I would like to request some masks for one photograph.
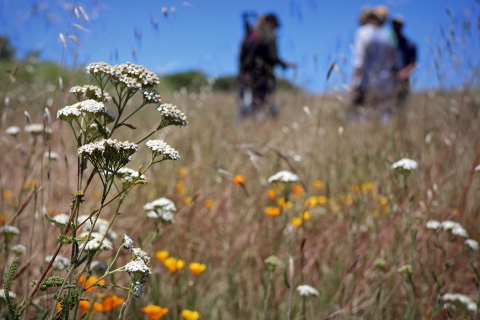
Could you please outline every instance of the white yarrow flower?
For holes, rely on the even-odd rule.
[[[297,287],[297,290],[301,296],[310,296],[312,295],[319,296],[319,291],[314,288],[308,285],[301,285]]]
[[[417,169],[418,165],[416,161],[406,158],[404,158],[394,163],[391,167],[393,169],[401,170],[410,171]]]
[[[480,171],[480,165],[477,165],[475,168],[476,173],[478,171]]]
[[[26,247],[24,245],[18,244],[13,246],[12,246],[11,250],[16,256],[20,256],[22,254],[26,251]]]
[[[0,227],[0,234],[11,235],[17,235],[21,232],[20,231],[17,227],[10,225],[6,225],[2,227]]]
[[[0,300],[5,300],[5,293],[3,289],[1,290],[0,291]],[[16,298],[16,294],[13,292],[9,291],[8,294],[10,299],[14,299]]]
[[[44,157],[51,160],[59,160],[60,158],[59,154],[55,152],[48,151],[44,153]]]
[[[435,230],[439,229],[442,225],[441,223],[435,220],[429,220],[426,224],[426,228]]]
[[[280,182],[284,182],[286,183],[299,181],[299,179],[298,175],[295,174],[288,171],[282,170],[284,171],[280,171],[274,175],[270,177],[269,177],[268,181],[269,183]]]
[[[67,258],[60,255],[57,255],[52,265],[53,268],[60,271],[63,270],[69,266],[70,260]],[[47,263],[51,260],[53,256],[51,255],[50,255],[45,258],[45,262]]]
[[[478,251],[479,249],[479,243],[475,240],[471,239],[467,239],[466,241],[465,239],[465,244],[473,250]]]
[[[456,293],[452,294],[453,293],[447,293],[442,296],[442,300],[445,301],[449,301],[454,302],[456,301],[461,303],[465,305],[468,310],[472,312],[476,312],[477,310],[477,304],[469,297],[465,295]]]
[[[151,218],[158,219],[158,218],[166,222],[174,223],[174,214],[176,210],[175,204],[170,200],[162,197],[162,198],[156,200],[152,202],[145,204],[143,207],[144,210],[147,210],[147,216]]]
[[[8,136],[9,135],[15,136],[19,134],[21,130],[18,126],[11,126],[5,130],[5,132]]]
[[[470,237],[469,236],[467,232],[461,225],[458,225],[451,229],[452,234],[460,236],[466,238]]]

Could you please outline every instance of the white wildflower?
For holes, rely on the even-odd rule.
[[[44,153],[44,157],[51,160],[59,160],[60,158],[59,154],[55,152],[48,151]]]
[[[45,133],[47,135],[51,134],[52,132],[51,128],[47,127],[43,127],[45,126],[42,124],[37,124],[33,123],[35,124],[30,124],[26,126],[25,125],[24,131],[33,135],[34,136],[41,135]]]
[[[466,241],[465,239],[465,244],[473,250],[478,251],[479,249],[479,243],[475,240],[471,239],[467,239]]]
[[[310,296],[312,295],[319,296],[319,291],[314,288],[308,285],[301,285],[297,287],[297,290],[301,296]]]
[[[476,173],[478,171],[480,171],[480,165],[477,165],[475,168]]]
[[[134,180],[138,178],[138,176],[140,180],[146,180],[146,176],[143,174],[139,177],[138,171],[136,171],[132,169],[124,167],[124,168],[119,169],[117,172],[117,174],[120,178],[123,184],[128,184],[132,182]]]
[[[5,292],[2,288],[2,290],[0,290],[0,300],[5,300]],[[13,292],[9,291],[8,294],[10,299],[14,299],[16,298],[16,294]]]
[[[81,116],[81,113],[79,109],[80,104],[76,102],[76,104],[69,106],[67,106],[57,111],[57,118],[67,122],[71,122],[75,119]]]
[[[137,273],[135,272],[146,274],[150,274],[151,272],[150,268],[142,261],[144,260],[138,260],[134,261],[131,261],[124,266],[125,270],[126,271],[130,273]]]
[[[143,207],[144,210],[147,210],[147,216],[151,218],[158,219],[158,218],[166,222],[174,223],[174,214],[176,211],[176,207],[172,201],[166,198],[161,198],[146,204]]]
[[[442,222],[442,228],[445,230],[450,230],[454,228],[454,227],[459,225],[458,223],[453,221],[447,220],[446,220]]]
[[[175,105],[169,103],[165,103],[160,105],[157,109],[162,115],[163,116],[165,120],[174,125],[185,126],[187,123],[185,114],[180,111]]]
[[[429,220],[426,224],[426,228],[435,230],[439,229],[442,225],[441,223],[435,220]]]
[[[456,293],[452,294],[453,293],[447,293],[442,296],[442,300],[445,301],[455,302],[459,302],[465,305],[468,310],[472,312],[476,312],[477,310],[477,304],[469,297],[465,295]]]
[[[408,171],[411,171],[417,169],[418,165],[416,161],[406,158],[404,158],[394,163],[391,167],[393,169]]]
[[[5,132],[8,136],[9,135],[15,136],[19,134],[21,130],[18,126],[11,126],[5,130]]]
[[[92,232],[90,236],[90,239],[85,242],[81,247],[88,251],[105,250],[112,250],[113,248],[112,243],[107,239],[106,239],[105,235],[97,232]],[[81,234],[80,233],[79,237],[83,237],[88,236],[89,232],[85,232]]]
[[[469,236],[467,232],[461,225],[458,225],[451,229],[452,234],[460,236],[466,238],[470,237]]]
[[[295,174],[288,171],[282,170],[284,171],[280,171],[274,175],[268,178],[268,182],[270,183],[279,182],[283,182],[287,183],[299,181],[299,177]]]
[[[20,230],[16,227],[11,225],[6,225],[2,227],[0,227],[0,234],[11,235],[16,235],[20,234]]]
[[[146,146],[152,150],[154,159],[157,155],[163,155],[163,160],[169,159],[172,160],[180,160],[180,157],[177,151],[171,147],[166,143],[162,140],[150,140],[146,142]]]
[[[132,250],[134,243],[134,242],[133,238],[126,234],[124,234],[123,239],[123,244],[122,242],[123,247],[127,250]]]
[[[60,271],[63,270],[69,266],[70,260],[67,258],[60,255],[57,255],[52,265],[53,268]],[[45,262],[48,263],[49,263],[53,256],[51,255],[50,255],[45,258]]]
[[[26,247],[24,245],[18,244],[13,246],[12,246],[11,250],[16,256],[20,256],[22,254],[26,251]]]
[[[64,213],[60,213],[53,217],[54,220],[62,224],[66,224],[69,220],[70,216],[69,215]]]

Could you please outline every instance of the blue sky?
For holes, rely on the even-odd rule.
[[[329,82],[329,88],[349,82],[351,53],[350,47],[357,24],[357,15],[364,5],[387,5],[393,15],[401,14],[406,20],[405,33],[417,43],[419,51],[419,67],[415,74],[415,87],[420,88],[442,85],[459,85],[467,77],[480,56],[477,20],[480,10],[480,4],[475,0],[398,0],[376,1],[340,0],[193,0],[189,1],[159,0],[110,0],[60,1],[0,0],[0,33],[10,36],[20,58],[33,49],[42,50],[41,58],[57,61],[63,60],[65,65],[84,64],[94,61],[117,62],[136,62],[160,74],[191,69],[199,69],[210,75],[235,74],[237,67],[237,57],[239,42],[242,36],[241,13],[246,10],[264,13],[273,11],[279,16],[282,26],[278,33],[280,54],[285,60],[297,62],[299,68],[295,71],[277,70],[277,74],[305,87],[312,92],[319,92],[324,89],[326,72],[333,61],[337,61],[340,71],[333,74]],[[80,46],[67,39],[67,46],[65,53],[58,34],[77,36]],[[80,12],[78,19],[68,5],[82,6],[89,18],[87,22]],[[432,62],[437,59],[445,80],[439,81]],[[471,20],[471,33],[464,31],[463,19]],[[450,26],[457,40],[450,40],[450,53],[445,38],[451,37]],[[35,2],[38,9],[34,16],[30,14]],[[463,31],[466,40],[463,44],[458,40]],[[73,24],[81,25],[87,32],[74,28]],[[165,18],[161,8],[167,8],[168,13]],[[136,53],[136,58],[131,54],[134,49]]]

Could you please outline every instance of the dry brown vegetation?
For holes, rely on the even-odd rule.
[[[203,319],[263,319],[265,302],[267,319],[283,319],[291,308],[290,319],[358,318],[411,319],[468,316],[468,311],[459,304],[453,309],[443,310],[440,298],[444,293],[461,293],[479,302],[479,252],[470,250],[462,237],[425,228],[428,220],[453,220],[463,225],[472,239],[480,240],[479,217],[479,173],[473,168],[480,163],[479,96],[477,91],[464,89],[457,92],[416,93],[405,112],[406,124],[401,125],[397,118],[386,126],[372,121],[362,124],[344,122],[344,102],[336,96],[313,96],[302,93],[279,93],[277,99],[282,106],[279,119],[249,119],[238,124],[235,120],[235,95],[229,94],[165,95],[162,100],[174,103],[187,114],[189,124],[182,128],[168,127],[155,135],[178,150],[182,158],[179,162],[165,162],[147,171],[148,185],[137,185],[126,199],[113,228],[119,235],[128,232],[152,257],[153,274],[141,299],[132,301],[127,311],[127,319],[143,317],[140,308],[151,303],[171,309],[163,319],[178,319],[181,309],[197,310]],[[53,119],[51,139],[32,145],[32,138],[24,132],[16,139],[2,133],[0,170],[2,223],[15,224],[22,232],[11,244],[21,243],[28,249],[21,257],[11,288],[17,295],[17,303],[30,292],[29,283],[38,278],[44,266],[43,259],[55,249],[59,229],[43,218],[44,210],[52,216],[69,210],[72,195],[76,190],[77,151],[71,131],[64,121]],[[173,225],[155,226],[142,208],[144,204],[160,197],[172,198],[178,210]],[[121,129],[115,137],[120,140],[130,140],[157,125],[158,113],[152,105],[148,110],[131,119],[136,130]],[[297,173],[301,182],[278,191],[274,199],[268,197],[268,191],[275,188],[266,180],[281,169]],[[187,262],[187,267],[172,274],[153,255],[162,249]],[[41,317],[41,307],[53,306],[53,289],[36,295],[32,306],[27,309],[27,319]],[[391,169],[392,163],[404,157],[414,159],[420,166],[408,177],[406,190],[399,173]],[[88,214],[97,207],[101,196],[101,186],[96,180],[86,194],[80,214]],[[14,102],[11,109],[3,109],[2,131],[10,125],[24,126],[23,111]],[[268,270],[264,260],[271,255],[277,255],[285,264],[274,271],[271,294],[267,300]],[[292,208],[285,208],[279,216],[272,218],[263,213],[267,206],[277,206],[281,194],[287,194]],[[32,98],[25,107],[38,123],[43,113],[43,101]],[[304,283],[317,289],[321,295],[306,298],[305,307],[295,288]],[[58,92],[51,113],[74,102],[71,94]],[[113,288],[97,289],[82,296],[92,299],[98,294],[125,296],[124,291]],[[136,168],[147,163],[147,152],[142,144],[129,167]],[[207,265],[206,271],[196,277],[188,272],[189,262],[200,262]],[[291,218],[302,216],[306,210],[312,216],[299,227],[292,227]],[[107,278],[107,284],[128,285],[128,276]],[[49,149],[60,154],[60,161],[49,161],[42,156]],[[94,319],[112,318],[119,310],[95,314]],[[116,253],[107,250],[94,259],[105,262]],[[110,219],[116,208],[115,201],[100,216]],[[122,252],[117,264],[121,266],[129,261],[130,253]],[[244,175],[245,183],[238,185],[232,181],[234,175]],[[23,166],[32,147],[34,151],[27,171]],[[10,256],[0,263],[4,272],[14,257]],[[404,265],[410,265],[413,272],[397,272]],[[68,258],[71,248],[64,246],[60,253]],[[14,214],[26,200],[26,205],[19,215]],[[326,196],[327,203],[318,203],[319,196]],[[121,245],[117,238],[114,251]]]

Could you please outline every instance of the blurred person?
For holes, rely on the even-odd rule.
[[[279,111],[278,107],[274,101],[273,96],[275,90],[276,82],[274,71],[275,66],[279,65],[284,69],[288,67],[295,67],[295,64],[286,62],[279,58],[277,48],[277,37],[275,31],[280,25],[278,20],[275,14],[271,13],[259,17],[255,27],[250,27],[247,21],[248,16],[244,15],[246,34],[241,44],[240,53],[240,72],[237,80],[239,93],[239,111],[238,116],[239,120],[259,113],[265,105],[269,107],[269,111],[272,117],[276,117]]]
[[[397,47],[397,39],[391,27],[387,22],[389,19],[389,12],[388,7],[387,7],[383,5],[380,5],[376,7],[375,6],[374,13],[377,17],[379,21],[379,26],[388,38],[390,41],[393,47]]]
[[[390,119],[391,107],[395,84],[392,72],[395,58],[394,49],[389,39],[380,28],[380,20],[373,9],[367,7],[362,10],[359,17],[359,27],[355,34],[353,53],[354,57],[353,61],[354,69],[351,86],[352,90],[352,96],[350,104],[347,110],[347,121],[351,122],[355,120],[359,117],[363,120],[367,111],[364,107],[368,104],[375,109],[378,109],[373,111],[381,112],[381,121],[387,123]]]
[[[408,39],[403,33],[404,19],[398,15],[392,21],[392,27],[397,40],[397,45],[395,51],[395,75],[397,83],[396,87],[395,112],[401,112],[404,108],[410,92],[410,84],[409,77],[415,69],[417,61],[417,49],[415,43]]]

